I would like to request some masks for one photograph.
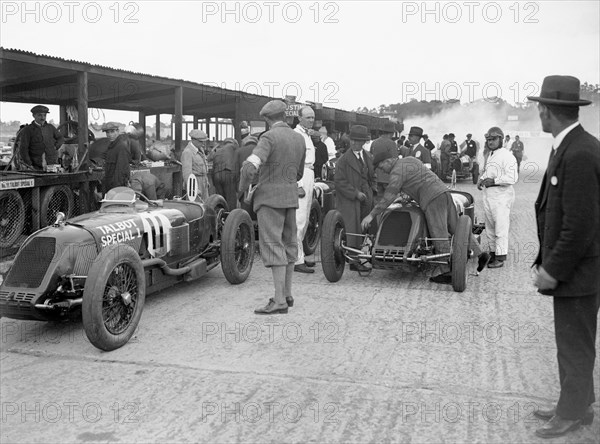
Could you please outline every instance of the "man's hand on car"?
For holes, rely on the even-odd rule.
[[[362,220],[361,224],[361,228],[364,233],[369,227],[373,219],[373,215],[369,214]]]

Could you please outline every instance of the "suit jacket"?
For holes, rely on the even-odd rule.
[[[254,194],[254,210],[258,211],[260,207],[264,205],[273,208],[298,208],[298,181],[303,177],[306,151],[306,145],[303,137],[283,122],[276,122],[270,130],[262,134],[252,154],[258,156],[261,161],[259,172],[258,185]],[[256,173],[253,165],[248,162],[242,167],[239,190],[244,192]]]
[[[361,204],[358,198],[358,192],[364,192],[367,196],[366,206],[368,206],[367,215],[372,206],[373,195],[372,188],[374,185],[374,170],[372,161],[363,149],[361,153],[365,167],[363,167],[352,150],[347,150],[339,159],[336,165],[334,180],[336,193],[336,207],[341,213],[345,222],[347,232],[354,233],[361,233]]]
[[[541,264],[550,275],[559,281],[556,289],[540,291],[544,294],[556,296],[580,296],[597,294],[600,290],[600,142],[578,125],[566,135],[549,164],[542,183],[535,207],[540,248],[535,264]]]

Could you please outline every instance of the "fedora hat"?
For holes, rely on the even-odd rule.
[[[350,129],[349,138],[352,140],[366,141],[371,139],[369,138],[371,138],[368,130],[366,126],[360,125],[353,125]]]
[[[580,80],[572,76],[552,75],[544,78],[542,85],[540,96],[528,96],[529,100],[539,102],[546,105],[569,106],[585,106],[591,104],[591,100],[580,100]]]
[[[423,129],[419,127],[415,126],[414,126],[412,127],[411,127],[408,135],[411,136],[411,135],[415,135],[421,137],[423,136]]]

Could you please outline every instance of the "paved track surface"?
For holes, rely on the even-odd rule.
[[[542,424],[531,415],[534,407],[551,405],[559,395],[551,299],[537,294],[530,283],[529,268],[537,251],[533,207],[541,175],[526,169],[515,189],[517,197],[511,219],[511,251],[506,267],[470,277],[465,293],[454,293],[450,287],[428,283],[427,276],[376,270],[366,278],[347,270],[339,284],[326,281],[319,264],[314,275],[294,274],[295,305],[288,314],[262,318],[253,314],[253,308],[264,303],[272,292],[271,275],[257,258],[250,278],[244,285],[230,286],[218,268],[199,281],[181,285],[148,297],[140,325],[133,339],[123,348],[107,353],[95,349],[86,338],[80,322],[53,324],[1,319],[0,370],[1,407],[0,438],[1,443],[98,442],[443,442],[522,443],[542,442],[533,432]],[[600,435],[600,420],[592,424],[553,442],[598,443]],[[477,215],[482,219],[480,194],[471,183],[458,184],[477,198]],[[598,404],[594,406],[597,419],[600,415]]]

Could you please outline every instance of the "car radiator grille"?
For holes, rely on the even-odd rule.
[[[4,284],[7,287],[14,287],[37,288],[39,287],[54,256],[56,244],[54,238],[48,237],[35,237],[20,250],[13,265],[10,270]]]
[[[412,225],[411,215],[407,212],[392,212],[386,217],[380,232],[377,244],[380,245],[402,247],[406,246]]]
[[[96,259],[98,255],[96,244],[87,244],[77,247],[77,256],[74,267],[73,274],[80,276],[87,276],[90,268],[93,263]]]

